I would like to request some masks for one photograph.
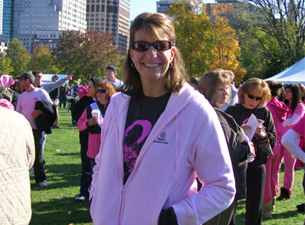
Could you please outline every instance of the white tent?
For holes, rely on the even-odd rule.
[[[272,80],[277,82],[281,82],[285,84],[291,84],[293,83],[298,84],[302,83],[301,84],[305,85],[305,56],[304,58],[285,70],[269,78],[265,79],[265,81]]]

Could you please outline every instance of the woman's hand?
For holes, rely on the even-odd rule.
[[[255,155],[256,157],[255,150],[253,142],[249,142],[248,144],[249,146],[251,156],[252,154],[255,158]]]
[[[260,139],[264,139],[266,136],[267,135],[265,129],[262,127],[260,127],[258,126],[255,132],[260,138]]]
[[[88,125],[91,126],[98,124],[98,118],[97,118],[93,116],[88,120]]]
[[[261,139],[264,139],[266,136],[267,135],[265,130],[263,126],[264,121],[259,119],[258,118],[258,123],[259,123],[255,132]]]

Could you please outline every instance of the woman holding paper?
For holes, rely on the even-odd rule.
[[[231,114],[239,126],[243,127],[248,121],[251,116],[256,117],[258,121],[252,141],[254,144],[256,155],[254,162],[248,162],[248,167],[246,173],[247,180],[246,181],[247,188],[246,211],[246,225],[257,225],[261,224],[261,216],[263,203],[266,172],[265,165],[267,162],[268,153],[264,150],[269,143],[272,150],[275,146],[276,142],[276,132],[274,122],[272,118],[271,113],[268,108],[263,105],[270,99],[270,90],[267,83],[258,78],[251,78],[244,83],[238,92],[240,103],[230,106],[226,109],[226,113]]]
[[[111,97],[115,92],[114,88],[109,82],[99,81],[96,85],[96,97],[97,101],[89,105],[84,111],[78,122],[77,128],[81,131],[88,129],[89,133],[88,142],[88,147],[87,156],[90,158],[91,170],[95,164],[95,157],[98,153],[101,142],[101,127],[103,123],[103,119]]]
[[[230,100],[230,86],[231,82],[230,77],[230,71],[222,69],[216,69],[205,74],[200,78],[198,90],[203,94],[214,108],[217,114],[226,138],[232,163],[236,186],[236,193],[234,201],[231,206],[204,224],[205,225],[219,224],[223,225],[228,224],[235,224],[235,214],[237,201],[246,198],[246,178],[247,160],[248,154],[256,155],[252,141],[248,144],[244,138],[243,132],[240,126],[235,122],[234,118],[221,110],[219,109],[222,105]]]
[[[292,128],[292,126],[298,122],[305,113],[305,106],[301,99],[301,92],[299,86],[296,84],[290,84],[285,87],[285,104],[288,106],[289,110],[287,113],[287,117],[283,124],[283,134],[285,134],[288,130]],[[277,173],[279,173],[283,157],[284,159],[285,170],[284,174],[283,187],[281,187],[281,193],[277,200],[285,200],[290,198],[292,194],[292,188],[294,180],[294,168],[296,160],[286,148],[282,146],[278,161],[277,160],[278,165],[277,166],[278,170]]]

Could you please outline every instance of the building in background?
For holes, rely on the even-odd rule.
[[[39,35],[44,35],[44,39],[54,39],[53,35],[55,34],[58,39],[58,32],[65,30],[69,30],[86,31],[86,0],[3,0],[3,42],[8,42],[15,38],[23,42],[24,46],[29,53],[33,53],[33,43],[35,37],[35,40],[39,39]]]
[[[14,0],[1,0],[3,1],[2,4],[3,5],[2,10],[2,21],[1,26],[2,24],[2,42],[6,42],[6,43],[10,42],[13,38],[13,28],[14,10]]]
[[[168,13],[167,8],[168,10],[169,6],[173,4],[175,2],[180,0],[169,0],[167,1],[160,1],[156,2],[157,6],[156,10],[158,13],[162,13],[166,14]]]
[[[88,0],[86,10],[87,30],[101,30],[105,32],[111,33],[114,37],[114,45],[118,47],[121,51],[121,55],[126,55],[128,47],[129,40],[130,10],[130,0]]]
[[[0,16],[1,14],[0,19],[0,43],[2,40],[2,21],[3,17],[2,19],[3,15],[3,0],[0,0]]]
[[[1,53],[5,54],[8,46],[8,43],[2,42],[0,44],[0,53]],[[2,54],[1,55],[2,57]]]

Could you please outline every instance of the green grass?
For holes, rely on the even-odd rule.
[[[32,212],[33,210],[31,225],[41,225],[46,224],[50,225],[61,224],[92,224],[89,212],[89,201],[81,203],[75,201],[75,197],[79,194],[79,187],[81,170],[80,149],[77,127],[71,127],[71,114],[66,112],[64,109],[59,109],[60,117],[60,129],[53,129],[53,133],[48,135],[44,152],[46,163],[46,171],[48,188],[36,188],[34,176],[31,176],[31,186]],[[286,201],[280,201],[276,203],[276,212],[273,212],[273,219],[263,219],[262,225],[300,225],[304,223],[304,214],[296,211],[296,205],[300,203],[305,202],[302,187],[303,169],[295,172],[296,176],[293,192],[293,197]],[[238,225],[244,225],[245,201],[240,201],[237,207],[237,215],[236,220]],[[281,173],[281,184],[282,182],[283,173]]]

